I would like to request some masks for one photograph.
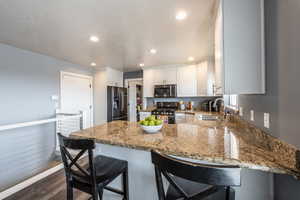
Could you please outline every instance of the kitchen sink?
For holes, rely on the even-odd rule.
[[[198,120],[212,121],[216,121],[220,118],[216,115],[199,115],[197,116]]]

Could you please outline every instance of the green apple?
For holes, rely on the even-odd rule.
[[[162,124],[162,120],[155,120],[155,125],[157,126]]]
[[[151,120],[149,123],[149,126],[155,126],[155,121]]]
[[[145,126],[149,126],[149,122],[147,121],[143,121],[143,125]]]
[[[155,116],[151,115],[150,117],[150,121],[155,121],[156,120]]]

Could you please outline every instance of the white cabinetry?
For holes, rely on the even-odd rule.
[[[187,66],[181,66],[177,68],[177,96],[180,97],[190,97],[197,96],[197,65],[191,65]]]
[[[214,69],[214,63],[210,61],[206,61],[198,64],[197,69],[197,95],[200,96],[210,96],[214,95],[214,88],[213,90],[215,80]]]
[[[107,76],[107,84],[108,86],[112,86],[123,87],[123,72],[110,68],[106,68]]]
[[[154,86],[157,85],[172,84],[176,84],[177,80],[177,67],[175,66],[164,66],[162,67],[156,67],[145,69],[143,70],[144,78],[143,76],[144,93],[144,97],[153,97],[154,95]]]
[[[215,50],[216,64],[215,68],[216,74],[216,85],[222,88],[224,94],[261,94],[265,93],[265,70],[264,37],[264,0],[222,0],[221,3],[216,21],[215,34]]]
[[[155,69],[152,69],[154,74],[154,84],[157,85],[172,84],[176,84],[177,78],[177,67],[171,66],[165,66],[161,67],[155,67]]]

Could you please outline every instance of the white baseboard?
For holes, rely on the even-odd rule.
[[[18,192],[31,185],[48,176],[64,168],[62,163],[58,165],[40,173],[22,182],[7,189],[1,192],[0,193],[0,200],[2,200],[12,195],[17,192]]]

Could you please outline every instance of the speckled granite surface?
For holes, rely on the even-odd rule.
[[[283,173],[295,176],[300,177],[299,156],[299,152],[296,148],[269,135],[251,125],[246,122],[236,118],[230,121],[221,120],[215,121],[202,121],[195,119],[187,123],[170,125],[165,124],[162,130],[155,134],[146,134],[136,122],[116,121],[71,134],[75,137],[88,138],[95,138],[98,143],[110,144],[129,148],[145,150],[155,149],[168,154],[213,162],[218,163],[238,165],[242,167],[247,168],[278,173]]]

